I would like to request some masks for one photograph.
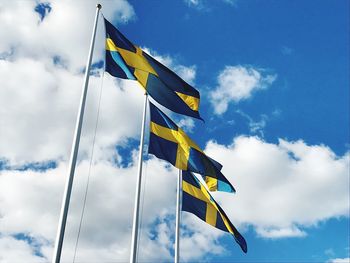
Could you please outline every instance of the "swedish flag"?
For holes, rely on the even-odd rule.
[[[205,153],[198,147],[196,143],[191,140],[184,131],[177,126],[174,122],[155,106],[150,102],[150,130],[149,153],[153,154],[159,158],[167,161],[179,169],[186,171],[190,171],[201,174],[204,177],[210,178],[213,187],[209,188],[211,190],[216,191],[214,190],[229,192],[235,192],[235,191],[232,185],[220,171],[222,166],[217,162],[205,155]]]
[[[201,184],[197,178],[190,172],[183,171],[182,176],[182,210],[192,213],[198,217],[205,222],[217,228],[232,234],[237,242],[245,253],[247,252],[247,245],[245,240],[241,234],[237,230],[230,221],[225,213],[215,200],[212,197],[205,187]]]
[[[119,31],[109,22],[105,18],[106,38],[106,71],[113,76],[126,79],[137,80],[144,88],[152,98],[165,107],[177,113],[200,119],[199,110],[200,95],[198,91],[183,80],[173,72],[132,43]]]

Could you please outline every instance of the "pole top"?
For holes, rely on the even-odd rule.
[[[96,6],[99,10],[100,8],[101,10],[102,6],[101,4],[97,4]]]

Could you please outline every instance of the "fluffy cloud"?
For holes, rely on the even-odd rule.
[[[0,94],[0,103],[5,106],[1,109],[1,117],[0,156],[14,164],[29,162],[35,162],[62,158],[66,159],[70,149],[81,92],[82,74],[73,74],[52,64],[45,64],[33,59],[24,58],[13,61],[0,60],[0,77],[7,80],[3,84]],[[140,113],[142,109],[142,90],[133,82],[122,82],[119,89],[115,87],[112,78],[105,76],[101,101],[101,117],[99,121],[98,140],[97,145],[104,148],[112,145],[122,140],[128,136],[135,136],[141,121]],[[91,76],[86,113],[84,123],[84,132],[82,136],[82,154],[89,150],[91,144],[96,118],[96,110],[100,93],[101,77]],[[119,125],[129,118],[136,120],[128,125]],[[121,114],[120,108],[128,112],[128,116]]]
[[[45,3],[51,7],[51,12],[41,21],[39,13],[34,11],[39,1],[13,1],[6,3],[4,2],[0,3],[0,21],[4,28],[0,33],[0,37],[2,40],[0,44],[0,53],[7,52],[13,53],[12,57],[34,57],[41,60],[56,56],[67,63],[64,64],[73,71],[78,69],[85,65],[88,51],[96,6],[95,1],[91,1],[87,4],[82,5],[80,1],[45,1]],[[133,8],[127,1],[122,0],[120,1],[100,1],[103,7],[103,13],[108,18],[115,17],[118,22],[125,22],[131,19],[135,16]],[[96,43],[96,54],[95,58],[102,58],[104,42]],[[101,19],[100,22],[97,36],[103,39],[103,23]]]
[[[305,236],[305,231],[299,228],[314,225],[319,221],[332,217],[345,216],[348,211],[346,173],[349,167],[346,156],[338,157],[325,146],[309,146],[302,142],[289,142],[282,140],[276,145],[267,143],[254,137],[239,137],[229,146],[219,145],[211,141],[207,147],[207,152],[214,156],[224,164],[224,172],[236,187],[238,191],[237,195],[216,194],[234,223],[240,226],[250,224],[255,226],[257,233],[262,236],[272,238],[290,236]],[[121,168],[115,167],[108,162],[99,162],[94,166],[88,205],[80,241],[79,260],[86,258],[102,258],[106,260],[113,258],[126,259],[128,255],[131,222],[133,193],[135,182],[136,167]],[[1,176],[1,212],[2,216],[0,230],[7,238],[19,233],[25,233],[36,240],[43,240],[41,251],[45,258],[50,258],[51,250],[47,243],[52,243],[56,229],[60,201],[58,197],[62,195],[64,175],[67,167],[62,163],[57,168],[43,173],[28,171],[4,171]],[[175,176],[158,161],[153,159],[146,164],[147,178],[145,189],[142,242],[147,249],[140,251],[143,259],[155,260],[154,256],[170,259],[172,228],[164,218],[173,214],[175,188],[158,187],[158,185],[174,186]],[[222,233],[209,227],[190,215],[185,215],[183,221],[186,226],[182,235],[182,254],[185,260],[201,257],[209,245],[214,248],[211,253],[219,253],[224,249],[216,242]],[[78,221],[85,178],[88,168],[87,162],[83,162],[78,166],[65,245],[65,257],[70,258],[73,252],[74,242]],[[34,249],[22,241],[14,241],[23,254]],[[190,246],[194,242],[198,248],[198,255],[191,253]],[[122,207],[124,213],[113,213]],[[152,253],[156,248],[159,253]],[[160,221],[154,226],[156,220]],[[319,206],[320,201],[324,206]]]
[[[14,259],[18,262],[27,262],[28,258],[41,262],[45,262],[51,259],[54,240],[59,216],[60,204],[67,167],[65,163],[61,163],[58,167],[45,172],[27,171],[3,171],[0,176],[0,214],[2,215],[0,227],[0,249],[6,249],[10,252],[3,258],[5,262],[11,262],[10,259]],[[87,203],[76,257],[76,261],[127,261],[129,256],[135,185],[137,171],[136,152],[134,152],[132,165],[125,168],[117,167],[109,162],[100,162],[93,165]],[[143,183],[141,201],[142,205],[139,258],[143,261],[171,261],[174,241],[174,220],[177,170],[168,167],[165,162],[152,158],[144,164]],[[207,253],[217,254],[223,251],[218,240],[222,233],[206,225],[191,215],[184,214],[181,244],[182,258],[187,261],[199,260]],[[77,167],[63,248],[62,261],[71,261],[73,257],[85,186],[89,165],[88,161],[82,161]],[[25,235],[22,240],[15,238],[18,234]],[[193,246],[197,247],[197,253],[193,253]],[[208,246],[213,249],[208,252]]]
[[[130,242],[135,185],[135,180],[137,172],[136,165],[125,168],[114,167],[110,162],[100,162],[92,168],[91,181],[84,220],[78,249],[77,260],[109,261],[115,259],[124,260],[128,259]],[[23,233],[39,244],[39,252],[47,259],[51,259],[52,247],[58,222],[60,203],[63,192],[63,185],[67,169],[66,164],[61,164],[55,169],[49,170],[43,173],[32,171],[5,171],[0,175],[1,187],[1,217],[0,232],[9,238],[13,235]],[[146,233],[150,232],[154,222],[158,216],[169,214],[175,209],[174,197],[175,191],[174,187],[176,178],[171,170],[167,169],[156,160],[152,160],[147,163],[144,178],[146,183],[144,195],[142,223]],[[63,253],[63,261],[69,261],[72,257],[82,205],[82,200],[89,166],[87,161],[82,161],[77,168],[74,187],[67,225]],[[161,241],[157,245],[152,245],[153,241],[148,236],[143,244],[153,248],[153,254],[160,258],[169,259],[169,251]],[[155,232],[168,236],[172,234],[165,231],[161,225],[156,227]],[[28,246],[13,247],[14,250],[18,249],[25,253]],[[158,184],[170,186],[159,189]],[[159,247],[164,249],[164,253],[160,254]],[[24,244],[25,240],[21,241],[18,245]],[[157,205],[153,204],[157,199]],[[49,247],[43,246],[48,243]],[[152,183],[156,181],[157,185]]]
[[[0,156],[14,165],[29,162],[37,162],[61,158],[65,159],[69,151],[78,107],[83,79],[83,74],[80,73],[85,64],[91,35],[95,6],[93,2],[89,5],[82,5],[78,2],[62,1],[47,1],[45,5],[51,8],[42,21],[35,9],[38,1],[28,1],[22,2],[14,1],[6,4],[0,3],[0,20],[4,27],[0,34],[1,39],[0,54],[6,54],[0,62],[0,76],[3,80],[0,95],[0,101],[3,106],[0,112],[1,116]],[[139,119],[134,114],[138,113],[141,97],[137,94],[132,94],[135,89],[130,87],[130,91],[118,90],[109,78],[105,84],[105,91],[110,95],[102,97],[102,111],[109,112],[109,117],[102,117],[101,124],[101,130],[99,138],[104,146],[122,140],[126,136],[134,136],[139,124],[121,127],[118,123],[125,117],[113,106],[117,104],[125,107],[129,114],[129,118]],[[88,97],[88,103],[90,111],[86,113],[85,124],[90,134],[85,134],[83,140],[91,142],[96,112],[96,106],[99,94],[100,80],[97,76],[92,76],[90,82],[90,89]],[[125,1],[102,1],[104,13],[107,17],[116,16],[119,22],[134,18],[133,8]],[[98,60],[102,57],[103,41],[96,41],[94,60]],[[103,26],[100,22],[98,32],[98,39],[103,39]],[[82,142],[83,154],[87,150]],[[133,82],[130,86],[137,86]]]
[[[304,228],[315,226],[319,222],[334,217],[348,216],[349,204],[348,172],[349,168],[349,152],[343,156],[338,156],[328,148],[322,145],[309,146],[304,141],[290,142],[280,139],[278,144],[267,143],[256,137],[237,137],[232,144],[228,146],[220,145],[211,141],[206,148],[209,155],[214,156],[224,165],[223,172],[237,189],[236,197],[220,193],[214,193],[219,198],[234,222],[240,225],[245,224],[253,225],[260,236],[274,238],[290,236],[301,237],[306,235]]]
[[[80,99],[83,76],[81,72],[86,60],[88,44],[90,40],[91,28],[85,25],[93,25],[94,4],[88,5],[82,5],[78,2],[72,3],[65,1],[47,3],[51,8],[41,23],[39,14],[34,11],[37,2],[26,1],[22,6],[17,1],[0,7],[0,19],[7,29],[0,32],[1,38],[5,40],[0,45],[0,53],[9,55],[4,59],[0,60],[0,77],[4,80],[0,91],[1,115],[0,158],[9,162],[12,166],[32,162],[40,162],[59,159],[67,160],[72,140],[76,116]],[[95,155],[111,156],[114,151],[114,146],[124,142],[130,137],[137,137],[140,129],[143,93],[136,81],[118,81],[105,74],[104,79]],[[83,159],[90,150],[96,121],[96,110],[99,100],[102,77],[95,73],[90,80],[80,153]],[[132,7],[125,1],[110,2],[102,3],[105,17],[115,17],[120,21],[132,19],[134,15]],[[171,56],[161,56],[152,50],[156,57],[175,70],[189,82],[193,82],[195,77],[195,66],[187,67],[176,63]],[[94,59],[95,61],[101,59],[103,42],[103,27],[101,22],[98,31]],[[64,43],[69,39],[69,49]],[[30,30],[30,36],[23,33]],[[41,41],[49,37],[50,41]],[[126,120],[129,125],[123,125]],[[18,12],[22,14],[18,19]],[[16,23],[11,23],[17,18]]]
[[[225,249],[220,242],[220,238],[224,233],[210,226],[196,217],[195,215],[185,212],[182,213],[181,222],[182,226],[181,231],[180,247],[181,255],[181,260],[184,260],[186,262],[191,262],[191,260],[204,258],[204,255],[208,254],[210,247],[210,254],[216,255],[220,254],[225,251]],[[192,249],[195,247],[197,249]]]
[[[244,234],[245,226],[252,225],[259,235],[266,238],[299,237],[307,235],[307,228],[316,225],[320,221],[335,217],[347,216],[349,205],[347,198],[349,193],[347,186],[348,155],[337,156],[325,146],[308,146],[303,141],[293,142],[282,140],[277,144],[267,143],[256,137],[238,137],[228,146],[210,142],[206,148],[207,153],[224,164],[223,172],[236,187],[238,194],[213,193],[237,227]],[[13,247],[9,246],[10,254],[19,251],[24,254],[49,260],[51,257],[64,181],[67,169],[66,163],[62,162],[55,168],[44,172],[30,171],[2,171],[0,177],[1,231],[3,240],[12,240]],[[88,199],[78,248],[77,261],[91,260],[127,260],[129,252],[136,172],[136,150],[133,155],[132,163],[127,167],[119,167],[108,161],[101,160],[93,164]],[[142,200],[143,205],[139,257],[147,261],[164,260],[171,260],[174,240],[174,226],[176,171],[164,162],[151,157],[144,165]],[[188,213],[182,213],[181,258],[186,261],[200,260],[206,253],[221,254],[225,249],[220,242],[220,238],[224,233],[215,229]],[[89,165],[87,161],[81,161],[77,168],[64,245],[63,259],[68,261],[72,258],[80,215],[85,184]],[[13,238],[23,233],[28,239]],[[196,246],[196,253],[192,250]]]
[[[90,37],[95,5],[84,5],[73,1],[47,1],[51,8],[42,21],[39,14],[35,12],[36,1],[15,1],[0,5],[0,21],[5,29],[0,31],[0,76],[3,80],[0,92],[1,114],[0,158],[8,161],[10,166],[54,160],[58,166],[42,172],[29,170],[22,171],[0,170],[0,260],[6,262],[46,262],[51,259],[71,143],[83,78],[81,71],[85,64],[88,45]],[[224,172],[238,189],[238,195],[216,194],[237,226],[253,225],[258,233],[265,237],[302,236],[306,232],[300,226],[309,226],[325,219],[344,215],[348,206],[344,198],[347,193],[345,171],[350,166],[346,161],[346,156],[338,157],[324,146],[308,146],[303,142],[289,142],[281,140],[277,145],[267,143],[254,137],[239,137],[229,147],[212,142],[207,145],[207,152],[224,164]],[[136,166],[135,152],[132,156],[132,160],[125,168],[117,165],[124,156],[119,156],[115,145],[125,145],[130,138],[138,138],[141,123],[142,91],[134,81],[118,81],[106,75],[104,79],[100,113],[88,199],[77,255],[77,261],[123,261],[128,260],[135,184]],[[163,162],[151,158],[145,165],[143,193],[143,204],[140,259],[151,261],[160,260],[171,260],[173,245],[176,172]],[[96,118],[96,112],[100,94],[101,78],[95,73],[90,79],[87,109],[84,120],[79,162],[76,174],[65,239],[63,260],[69,262],[72,258],[80,215]],[[181,244],[182,258],[187,261],[201,260],[207,253],[219,254],[224,250],[219,241],[223,233],[207,225],[190,214],[184,214]],[[104,1],[103,8],[106,17],[117,17],[117,22],[124,22],[134,17],[133,8],[125,1]],[[180,65],[170,56],[155,55],[191,83],[195,82],[196,66],[187,67]],[[244,74],[243,82],[254,83],[249,77],[257,79],[250,91],[273,82],[274,76],[264,76],[256,70],[243,68],[249,73]],[[95,62],[101,58],[103,42],[96,45]],[[193,124],[185,119],[182,123],[190,129]],[[97,38],[103,38],[100,24]],[[225,111],[230,101],[236,101],[232,98],[225,102]],[[316,205],[317,197],[323,206]],[[275,195],[283,197],[276,201]],[[197,248],[194,254],[193,245]]]
[[[275,80],[277,76],[275,75],[264,74],[264,70],[258,69],[252,67],[234,66],[226,66],[224,70],[219,74],[218,79],[218,85],[210,94],[211,102],[214,108],[216,114],[222,114],[227,111],[228,105],[232,102],[236,103],[242,100],[249,99],[255,91],[265,89],[269,87]]]
[[[0,170],[1,187],[0,202],[0,248],[1,262],[25,261],[46,262],[51,259],[67,167],[67,163],[80,96],[83,79],[82,69],[85,63],[91,30],[94,12],[94,5],[82,5],[78,2],[50,1],[45,4],[52,9],[42,17],[34,10],[38,2],[27,1],[21,5],[16,2],[0,6],[0,20],[6,27],[0,33],[3,40],[0,46],[0,76],[3,80],[0,92],[1,114],[0,159],[7,161],[7,166],[14,167],[53,160],[58,166],[42,172],[29,170]],[[77,256],[78,261],[94,260],[98,261],[119,259],[123,261],[128,260],[135,186],[134,178],[136,173],[135,158],[124,169],[116,165],[126,156],[119,156],[114,146],[124,145],[132,138],[138,138],[141,122],[143,92],[135,81],[119,81],[106,74],[102,80],[99,70],[95,70],[90,81],[79,154],[79,163],[77,168],[65,239],[63,260],[71,260],[75,243],[88,167],[87,161],[90,156],[102,83],[101,105],[94,154],[90,191]],[[149,178],[144,189],[144,212],[142,216],[141,240],[143,249],[139,251],[140,258],[152,261],[158,259],[170,260],[173,243],[173,214],[175,198],[175,175],[162,161],[150,160],[146,164],[144,177]],[[118,22],[134,18],[133,8],[125,1],[102,1],[105,17],[116,17]],[[188,67],[177,64],[171,56],[157,56],[189,82],[194,83],[196,66]],[[95,50],[94,61],[101,59],[103,41],[97,41]],[[97,39],[103,39],[102,23],[99,24]],[[158,190],[158,184],[170,186]],[[147,176],[147,165],[152,172]]]
[[[37,263],[43,262],[43,263],[48,261],[40,255],[35,255],[36,252],[32,246],[25,241],[23,240],[19,240],[11,236],[0,236],[0,249],[3,253],[0,254],[0,261],[3,262],[39,262]]]

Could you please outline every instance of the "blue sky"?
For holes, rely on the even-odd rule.
[[[348,77],[349,63],[348,35],[349,23],[348,3],[344,1],[308,1],[301,3],[290,1],[237,1],[232,5],[222,2],[203,2],[204,8],[189,7],[182,2],[159,1],[143,2],[133,2],[137,17],[135,21],[119,28],[137,44],[153,48],[162,54],[172,54],[183,64],[197,64],[196,86],[202,93],[202,111],[206,121],[205,125],[198,123],[194,129],[195,138],[203,143],[210,139],[214,139],[221,143],[229,143],[232,139],[232,134],[250,134],[246,119],[235,112],[238,108],[257,121],[263,113],[269,116],[268,124],[264,128],[264,137],[266,141],[275,143],[279,137],[291,140],[303,139],[309,144],[323,144],[329,146],[336,154],[344,154],[348,149],[349,121],[349,81]],[[209,259],[213,261],[257,262],[262,261],[279,262],[284,261],[323,262],[329,259],[326,250],[331,248],[338,257],[347,257],[349,243],[349,222],[347,218],[326,221],[311,228],[307,238],[288,238],[273,240],[257,238],[250,230],[246,235],[249,246],[249,253],[245,256],[232,247],[231,254]],[[249,100],[229,106],[229,110],[219,118],[212,114],[207,97],[208,91],[217,85],[215,76],[227,65],[249,65],[265,69],[278,75],[277,79],[267,91],[258,92]],[[222,240],[230,248],[232,240],[228,237]],[[235,125],[226,125],[228,120],[235,120]],[[219,126],[214,132],[209,131],[212,126]]]
[[[347,1],[306,1],[301,4],[293,1],[235,1],[233,6],[222,1],[203,1],[204,9],[190,8],[180,1],[153,1],[145,3],[137,0],[134,4],[137,17],[135,22],[131,22],[121,28],[135,43],[156,49],[158,53],[175,55],[182,63],[197,66],[196,85],[202,92],[202,111],[206,116],[207,127],[213,125],[209,120],[211,116],[207,110],[206,92],[217,85],[216,76],[227,65],[251,65],[274,72],[279,76],[268,91],[255,94],[253,99],[231,106],[229,111],[223,116],[223,121],[234,119],[238,122],[240,117],[235,114],[235,109],[240,108],[254,119],[258,119],[261,114],[270,114],[276,110],[281,111],[281,116],[266,127],[266,140],[275,142],[277,138],[287,138],[292,140],[303,139],[311,144],[326,144],[339,154],[344,153],[347,149],[349,109],[348,103],[349,91],[349,81],[347,72],[349,68],[348,29],[349,18]],[[237,133],[247,133],[243,126]],[[227,135],[224,130],[218,137]]]
[[[236,195],[223,193],[214,195],[247,241],[249,253],[243,254],[230,235],[210,227],[191,215],[183,213],[181,261],[190,262],[349,262],[350,237],[349,214],[349,1],[311,0],[306,1],[200,0],[154,1],[103,1],[102,13],[135,44],[139,45],[176,72],[201,92],[200,112],[205,122],[170,114],[210,156],[224,165],[223,172],[237,189]],[[0,238],[0,261],[9,262],[48,262],[51,257],[77,108],[91,33],[95,4],[49,1],[14,1],[8,5],[0,4],[0,21],[6,29],[0,32],[0,75],[4,80],[0,95],[1,110],[0,159]],[[80,261],[128,261],[142,103],[142,91],[134,81],[118,81],[107,75],[93,74],[91,78],[75,182],[63,256],[69,262],[72,258],[91,153],[99,94],[102,85],[101,109],[93,158],[90,189],[77,257]],[[139,257],[140,262],[172,262],[173,251],[176,171],[154,157],[148,157],[144,165],[143,210]],[[103,28],[101,19],[98,28],[94,58],[97,73],[103,58]]]
[[[247,118],[236,112],[239,110],[255,121],[261,120],[261,115],[266,115],[266,125],[262,128],[264,141],[275,143],[281,138],[294,141],[301,139],[311,145],[326,145],[338,155],[343,155],[349,148],[349,27],[349,1],[235,1],[231,4],[220,1],[202,1],[201,7],[178,1],[132,1],[137,17],[133,22],[120,26],[120,30],[136,43],[156,50],[162,54],[171,54],[180,62],[187,65],[196,64],[196,87],[202,92],[201,111],[205,120],[205,124],[196,121],[194,136],[202,145],[210,139],[226,145],[232,141],[232,136],[258,134],[250,131]],[[273,239],[260,238],[252,231],[245,232],[249,247],[248,255],[244,255],[235,247],[230,236],[222,239],[229,252],[217,257],[209,257],[208,261],[243,262],[326,262],[331,257],[346,258],[349,252],[349,217],[342,217],[320,222],[308,228],[306,237]],[[208,92],[217,86],[217,75],[227,65],[242,65],[260,68],[277,75],[276,81],[265,90],[254,93],[250,99],[237,103],[231,103],[227,111],[219,117],[212,113],[212,107],[208,99]],[[228,124],[232,119],[235,124]]]

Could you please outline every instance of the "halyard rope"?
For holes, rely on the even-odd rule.
[[[73,263],[75,262],[78,245],[81,231],[81,228],[83,220],[86,204],[88,191],[90,179],[92,163],[93,159],[95,145],[97,130],[99,121],[100,111],[101,102],[103,87],[104,76],[105,70],[103,66],[102,71],[102,78],[100,86],[100,91],[98,105],[95,128],[94,133],[92,146],[90,160],[88,172],[88,176],[85,191],[84,197],[83,206],[80,218],[79,226],[78,231],[74,252]]]

